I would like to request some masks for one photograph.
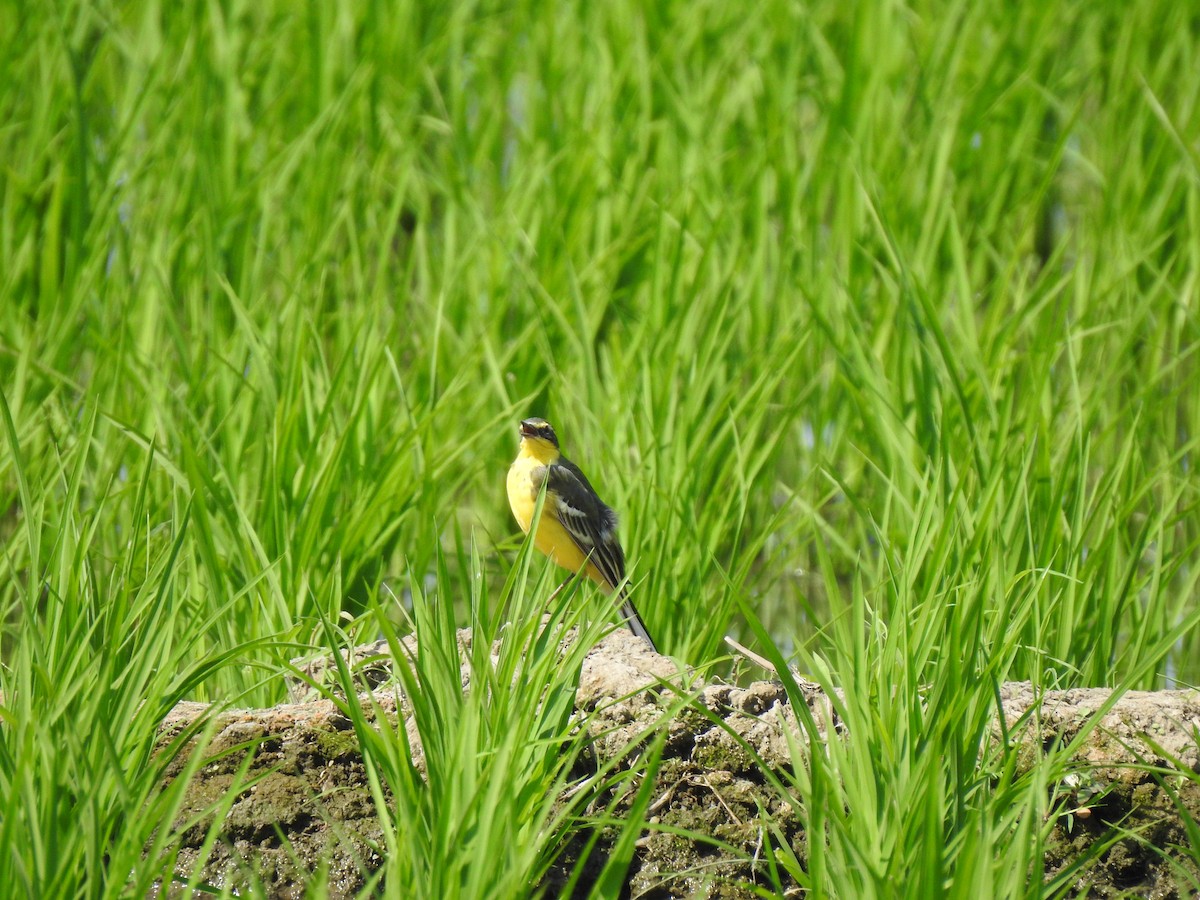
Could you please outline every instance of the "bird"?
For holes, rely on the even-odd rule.
[[[532,525],[538,498],[544,484],[546,493],[540,520],[533,538],[535,547],[559,566],[575,573],[583,572],[608,594],[617,591],[622,602],[621,614],[633,634],[645,641],[655,653],[657,648],[626,590],[624,554],[616,533],[618,524],[617,514],[601,500],[582,471],[562,454],[553,426],[541,417],[522,419],[519,426],[519,452],[507,473],[507,494],[513,514],[523,532],[528,534]]]

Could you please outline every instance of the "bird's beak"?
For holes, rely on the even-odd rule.
[[[519,432],[522,438],[536,436],[536,432],[532,425],[524,421],[519,425]]]

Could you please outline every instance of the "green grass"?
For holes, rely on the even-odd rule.
[[[1200,384],[1200,38],[1183,4],[793,4],[382,4],[0,2],[0,544],[0,881],[36,896],[135,895],[171,869],[175,795],[159,795],[154,723],[180,698],[263,705],[283,699],[287,659],[331,641],[326,622],[362,637],[406,626],[405,603],[437,643],[456,622],[493,636],[507,615],[531,616],[551,579],[533,559],[525,582],[502,487],[519,417],[544,414],[621,518],[639,608],[664,649],[694,665],[718,659],[726,632],[753,634],[739,608],[762,620],[772,641],[831,686],[843,687],[852,741],[791,784],[815,841],[806,877],[818,893],[887,894],[893,884],[1039,895],[1041,820],[1061,757],[1023,773],[980,742],[999,681],[1147,688],[1200,680],[1197,451]],[[409,801],[387,809],[394,839],[473,895],[537,878],[554,842],[499,853],[508,834],[469,825],[503,815],[520,834],[561,834],[570,824],[542,801],[565,777],[543,740],[566,733],[562,710],[525,695],[472,706],[451,667],[420,673],[429,708],[454,702],[477,727],[440,757],[454,778],[417,783],[388,735],[375,749],[380,782]],[[516,796],[481,793],[473,760],[520,780]],[[565,691],[572,680],[535,653],[525,672]],[[444,725],[425,717],[421,737],[435,743]],[[422,875],[393,861],[395,883]],[[473,841],[446,840],[458,822]]]

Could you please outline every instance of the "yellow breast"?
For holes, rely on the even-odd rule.
[[[558,565],[572,572],[578,572],[586,566],[588,576],[607,591],[612,590],[595,565],[591,563],[556,517],[553,497],[547,496],[534,539],[534,546]],[[510,467],[507,477],[507,494],[513,514],[523,532],[528,534],[534,517],[540,485],[535,486],[535,475],[539,475],[546,462],[532,455],[522,452]]]
[[[537,500],[537,492],[534,487],[532,478],[534,470],[541,467],[541,463],[532,457],[521,455],[511,464],[507,477],[507,493],[511,509],[522,531],[528,533],[532,522]]]

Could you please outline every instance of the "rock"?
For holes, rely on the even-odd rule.
[[[744,687],[703,681],[625,632],[614,632],[589,651],[582,664],[575,711],[591,734],[590,758],[577,761],[577,768],[623,759],[644,735],[665,726],[665,746],[649,813],[666,830],[653,830],[639,840],[628,886],[633,894],[750,896],[756,873],[750,861],[762,852],[764,810],[799,860],[805,859],[804,824],[786,798],[765,783],[765,769],[784,774],[793,764],[788,740],[807,740],[781,683],[759,682]],[[326,864],[328,896],[351,897],[381,861],[376,852],[382,837],[354,728],[336,704],[299,678],[290,687],[295,702],[267,709],[214,712],[214,735],[188,788],[179,822],[190,822],[177,869],[187,874],[200,864],[208,884],[240,883],[251,870],[272,897],[302,896],[309,873]],[[1039,698],[1029,683],[1003,684],[1001,697],[1009,739],[1028,747],[1030,761],[1055,742],[1068,742],[1098,713],[1102,718],[1074,754],[1083,767],[1054,788],[1060,798],[1055,838],[1048,847],[1045,872],[1049,878],[1121,827],[1150,837],[1157,847],[1187,846],[1188,836],[1173,798],[1153,771],[1200,772],[1200,694],[1190,691],[1130,693],[1110,702],[1111,692],[1102,689],[1047,692]],[[1130,836],[1119,840],[1078,877],[1079,892],[1098,897],[1135,894],[1158,898],[1182,896],[1169,860]],[[366,714],[384,716],[392,727],[403,719],[415,769],[425,771],[420,740],[393,675],[386,643],[358,646],[343,657],[373,692]],[[801,692],[822,741],[835,726],[841,739],[852,740],[835,718],[831,701],[816,684],[801,682]],[[162,724],[162,745],[212,711],[200,703],[179,705]],[[568,845],[542,884],[550,896],[563,887],[586,841]],[[305,677],[328,690],[337,683],[331,657],[296,662]],[[202,814],[229,791],[251,752],[246,775],[255,782],[223,809],[220,823]],[[1200,789],[1195,778],[1175,778],[1173,794],[1195,816],[1200,815]],[[680,836],[677,829],[704,833],[743,851],[738,855]],[[459,631],[463,686],[469,686],[470,631]],[[1175,853],[1172,862],[1198,878],[1187,853]],[[174,760],[168,781],[185,770],[187,753]],[[208,852],[204,839],[214,827],[222,838]],[[402,651],[413,655],[416,644],[406,639]],[[664,725],[664,711],[679,707]],[[997,721],[992,739],[1003,738]]]

